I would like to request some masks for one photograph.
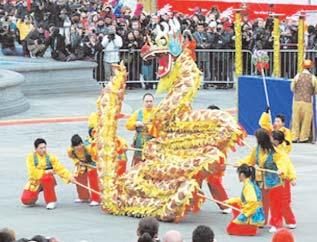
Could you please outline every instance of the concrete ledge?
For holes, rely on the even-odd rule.
[[[11,71],[5,70],[1,70],[0,73],[0,117],[8,116],[22,112],[28,110],[30,106],[21,90],[21,86],[24,82],[24,78],[21,74]]]
[[[4,68],[18,72],[26,77],[21,89],[26,96],[32,95],[55,94],[75,93],[92,92],[98,93],[99,89],[99,85],[93,78],[93,70],[97,65],[96,63],[84,61],[64,62],[60,62],[45,58],[32,59],[20,57],[1,57],[0,69]]]

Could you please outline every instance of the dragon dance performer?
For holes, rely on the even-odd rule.
[[[284,134],[286,142],[283,143],[284,147],[285,145],[284,150],[288,153],[290,153],[292,149],[292,136],[291,131],[287,128],[285,126],[285,117],[283,114],[279,114],[275,117],[273,126],[270,119],[269,110],[271,109],[268,107],[265,112],[261,115],[259,122],[260,127],[266,130],[271,133],[271,132],[276,131],[280,131]]]
[[[227,227],[227,233],[231,235],[250,236],[256,235],[257,228],[264,225],[265,219],[262,201],[262,194],[260,189],[255,182],[255,171],[254,167],[243,164],[237,170],[239,180],[243,183],[243,187],[241,197],[231,198],[224,202],[241,209],[241,213],[233,209],[233,218]]]
[[[127,143],[125,139],[117,135],[116,140],[116,149],[117,155],[116,159],[117,165],[116,173],[119,177],[120,176],[126,172],[127,158],[126,152],[128,148],[128,147]],[[88,120],[89,136],[85,141],[84,143],[94,144],[95,128],[97,125],[98,119],[97,115],[99,115],[95,112],[92,112],[89,117]],[[122,118],[127,117],[127,115],[121,114],[120,114],[118,118],[118,119]]]
[[[296,227],[296,220],[295,216],[291,207],[291,186],[296,186],[296,172],[291,160],[287,154],[287,159],[285,159],[286,163],[285,162],[286,169],[285,180],[283,189],[282,204],[282,213],[287,227],[291,229],[295,229]],[[272,136],[274,145],[279,149],[282,150],[289,151],[284,147],[288,147],[287,143],[289,142],[285,139],[284,133],[280,131],[273,131]],[[283,144],[286,143],[286,145]]]
[[[96,126],[98,121],[96,120],[98,120],[98,116],[97,112],[93,112],[89,115],[88,120],[88,126],[89,134]]]
[[[283,181],[281,175],[286,173],[285,165],[287,157],[285,152],[281,151],[273,146],[269,133],[264,129],[259,129],[255,132],[255,136],[257,140],[257,145],[245,159],[239,162],[239,164],[246,164],[250,166],[258,166],[256,167],[272,170],[278,173],[264,172],[257,170],[256,175],[256,181],[260,187],[262,191],[263,199],[263,204],[265,215],[266,220],[268,219],[268,215],[270,210],[271,217],[269,223],[271,227],[269,231],[272,233],[276,232],[277,228],[282,227],[282,205]]]
[[[38,195],[42,190],[44,194],[44,199],[47,205],[46,208],[49,209],[55,209],[57,199],[55,191],[56,181],[54,177],[54,173],[58,174],[67,184],[74,181],[72,174],[65,168],[53,154],[47,152],[47,142],[43,139],[39,138],[34,141],[35,152],[31,152],[27,157],[28,182],[25,187],[22,194],[21,200],[24,205],[34,205],[38,199]]]
[[[303,64],[304,71],[296,75],[293,80],[291,84],[291,89],[294,93],[293,106],[292,123],[292,127],[293,143],[307,143],[309,140],[311,132],[313,112],[312,98],[317,92],[317,80],[315,76],[310,73],[309,69],[311,69],[313,65],[312,61],[306,59]]]
[[[116,143],[117,161],[116,159],[117,164],[116,173],[119,177],[120,176],[126,172],[127,161],[127,157],[126,152],[128,148],[127,142],[122,137],[118,136],[117,136],[115,141]]]
[[[152,138],[152,137],[148,132],[149,128],[147,125],[154,110],[153,104],[154,102],[154,96],[150,93],[146,93],[143,97],[143,108],[134,112],[128,120],[126,124],[126,128],[131,131],[136,131],[134,138],[133,144],[134,148],[141,149],[143,148],[144,143]],[[142,155],[142,151],[135,151],[134,154],[132,162],[132,166],[134,166],[143,161]]]
[[[71,147],[69,147],[67,151],[68,156],[72,159],[76,168],[75,175],[76,181],[84,185],[90,187],[96,191],[100,192],[98,177],[95,160],[96,156],[96,151],[93,144],[90,144],[87,142],[84,143],[82,139],[79,135],[76,134],[71,137]],[[90,206],[98,206],[100,201],[100,196],[95,193],[90,193],[87,189],[80,186],[76,185],[78,195],[78,199],[74,201],[78,203],[86,202],[90,201]]]
[[[228,196],[226,191],[223,185],[223,181],[222,177],[224,176],[225,168],[227,167],[223,166],[223,168],[221,172],[220,171],[218,175],[208,175],[207,177],[208,187],[213,198],[222,202],[228,199]],[[231,209],[226,207],[221,204],[216,203],[221,210],[223,214],[229,214],[232,212]],[[213,110],[220,110],[219,106],[211,105],[208,108],[208,109]]]

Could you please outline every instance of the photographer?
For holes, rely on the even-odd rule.
[[[39,26],[30,32],[26,38],[27,45],[30,55],[31,58],[42,57],[43,57],[48,46],[44,34],[45,28],[44,30],[44,25],[40,24]]]
[[[71,54],[67,51],[65,43],[65,37],[59,33],[59,29],[56,27],[52,26],[49,30],[50,30],[49,44],[51,48],[51,57],[56,60],[61,61],[66,61],[68,56]]]
[[[120,61],[119,50],[122,46],[123,44],[122,39],[118,34],[117,36],[115,26],[112,26],[109,30],[109,34],[103,37],[102,44],[104,48],[105,53],[104,56],[105,76],[105,81],[109,81],[111,76],[113,76],[112,68],[111,65],[117,63]]]
[[[5,24],[0,27],[0,36],[1,50],[3,55],[12,56],[23,56],[23,55],[22,51],[18,51],[16,48],[15,43],[15,31],[12,29],[6,24]]]

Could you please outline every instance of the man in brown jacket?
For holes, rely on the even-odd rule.
[[[312,68],[313,64],[311,60],[305,60],[303,64],[304,70],[300,73],[295,76],[291,84],[291,89],[294,93],[293,105],[292,124],[292,135],[294,143],[306,143],[309,141],[311,130],[312,125],[313,109],[312,100],[313,96],[317,93],[317,80],[315,76],[308,71]]]

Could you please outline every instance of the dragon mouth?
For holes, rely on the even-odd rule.
[[[157,74],[158,78],[161,78],[165,76],[170,72],[172,65],[172,56],[169,54],[160,54],[158,57],[158,69]]]
[[[141,49],[141,57],[146,61],[153,59],[158,58],[158,64],[157,77],[160,78],[166,75],[170,72],[172,64],[172,57],[167,48],[161,47],[157,47],[148,45],[144,45]]]

